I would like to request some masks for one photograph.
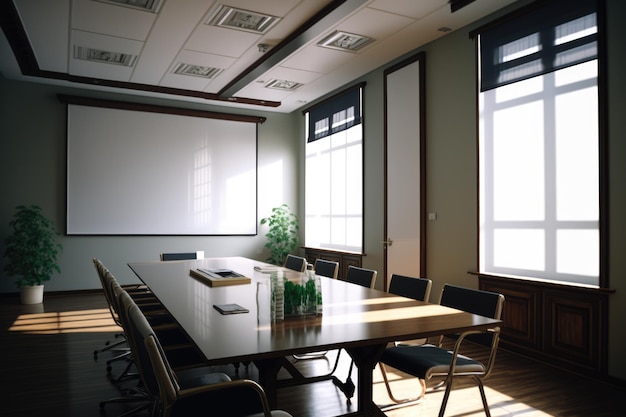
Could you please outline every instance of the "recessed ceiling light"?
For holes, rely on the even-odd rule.
[[[302,83],[292,82],[294,81],[280,80],[273,79],[264,87],[269,88],[283,90],[291,91],[296,89],[303,85]]]
[[[363,47],[373,41],[373,39],[368,37],[350,33],[339,31],[335,31],[326,37],[316,45],[323,47],[347,51],[351,52],[355,52]]]
[[[156,13],[158,12],[161,4],[161,0],[96,0],[105,3],[113,4],[132,8],[151,12]]]
[[[215,13],[205,24],[215,26],[245,31],[262,34],[265,33],[281,19],[277,17],[263,14],[246,10],[221,5]]]
[[[137,57],[134,55],[117,52],[107,51],[91,48],[78,46],[74,46],[74,58],[77,59],[95,62],[119,65],[131,67],[134,65]]]
[[[220,68],[208,67],[197,65],[182,63],[177,63],[172,72],[176,74],[183,75],[199,77],[204,78],[211,79],[215,78],[224,70]]]

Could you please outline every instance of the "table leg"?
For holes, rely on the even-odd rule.
[[[346,348],[346,350],[353,359],[358,371],[358,381],[357,385],[358,393],[358,414],[365,416],[386,416],[373,401],[373,371],[384,351],[386,344],[381,345],[365,346],[360,347]]]
[[[259,374],[259,382],[264,390],[271,408],[277,408],[277,383],[278,373],[282,367],[282,360],[266,359],[263,360],[255,360],[254,363],[258,370]]]

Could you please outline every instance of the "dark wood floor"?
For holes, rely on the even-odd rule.
[[[22,306],[16,297],[0,296],[0,369],[2,373],[0,416],[22,417],[39,416],[116,416],[129,408],[122,405],[107,405],[103,413],[98,407],[99,401],[119,395],[117,389],[106,377],[106,360],[111,357],[110,353],[102,354],[94,361],[93,351],[113,339],[114,331],[103,295],[82,293],[70,295],[46,295],[45,304],[36,306]],[[546,416],[612,416],[625,415],[626,408],[621,404],[626,395],[623,390],[550,368],[535,362],[501,350],[497,359],[495,371],[486,382],[486,392],[493,416],[521,416],[525,417]],[[279,406],[296,416],[326,417],[353,411],[343,395],[330,381],[283,389],[279,390]],[[470,384],[457,384],[451,395],[446,416],[484,416],[477,388]],[[432,391],[421,404],[387,412],[389,417],[422,416],[437,416],[442,394]],[[396,393],[417,391],[416,380],[394,372]],[[375,369],[375,401],[381,405],[389,403],[379,371]],[[318,360],[301,363],[306,372],[322,372],[332,361],[332,356],[329,361]],[[233,366],[219,368],[234,377],[257,378],[254,367],[236,374]],[[114,364],[113,375],[125,366],[122,362]],[[471,353],[479,356],[485,353],[477,345]],[[338,374],[345,375],[345,366]]]

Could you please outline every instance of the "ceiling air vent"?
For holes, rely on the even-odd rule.
[[[291,91],[296,89],[303,85],[302,83],[292,82],[294,81],[280,80],[272,79],[272,80],[268,82],[265,86],[266,88],[279,89],[277,90]]]
[[[346,51],[355,52],[374,40],[372,38],[340,31],[335,31],[320,41],[317,45],[322,47]]]
[[[96,0],[101,2],[142,10],[151,12],[156,13],[158,12],[161,4],[161,0]]]
[[[102,50],[78,46],[74,46],[74,58],[77,59],[95,62],[119,65],[130,67],[134,65],[137,57],[134,55],[116,52]]]
[[[209,79],[213,79],[219,75],[222,71],[224,70],[220,68],[208,67],[197,65],[188,64],[182,63],[178,63],[175,67],[172,72],[176,74],[183,75],[199,77]]]
[[[265,33],[280,20],[278,17],[267,15],[245,10],[222,5],[213,16],[205,23],[208,25],[222,27],[261,34]]]

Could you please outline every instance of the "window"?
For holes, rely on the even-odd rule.
[[[480,71],[479,114],[480,237],[480,273],[509,275],[596,286],[600,284],[601,253],[600,218],[601,209],[598,62],[598,28],[594,1],[554,1],[499,25],[494,26],[479,34]]]
[[[363,189],[361,103],[362,86],[354,87],[315,107],[305,111],[306,139],[305,184],[305,247],[361,253],[363,237]]]

